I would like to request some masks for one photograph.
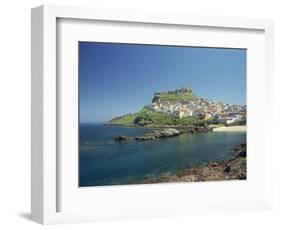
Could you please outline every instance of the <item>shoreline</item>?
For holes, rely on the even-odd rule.
[[[239,145],[232,148],[233,152],[233,157],[229,158],[231,159],[196,166],[192,166],[185,169],[175,174],[167,176],[162,176],[154,178],[147,178],[140,182],[140,184],[166,183],[183,182],[192,182],[213,181],[236,180],[246,180],[247,169],[246,156],[247,155],[246,150],[246,144],[244,143]]]
[[[201,126],[191,126],[193,125],[188,126],[184,126],[168,125],[152,125],[142,126],[130,124],[115,124],[103,123],[105,124],[101,124],[105,126],[122,127],[135,128],[152,129],[160,129],[169,128],[173,128],[178,129],[176,128],[188,129],[196,127],[203,127]]]
[[[121,124],[113,124],[105,123],[101,125],[108,126],[123,127],[134,128],[153,129],[171,128],[180,129],[189,129],[194,128],[203,127],[205,126],[192,126],[194,125],[186,126],[167,125],[157,125],[141,126],[130,124],[125,125]],[[240,125],[238,126],[232,126],[214,127],[207,127],[213,130],[213,132],[246,132],[246,125]]]
[[[213,132],[246,132],[246,125],[242,125],[244,126],[229,126],[221,127],[213,128]]]

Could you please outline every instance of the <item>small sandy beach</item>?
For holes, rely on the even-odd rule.
[[[215,128],[214,127],[213,132],[246,132],[246,126],[230,126],[228,127],[221,127]]]

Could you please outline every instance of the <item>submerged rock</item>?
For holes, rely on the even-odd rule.
[[[120,135],[114,138],[114,139],[118,141],[121,141],[132,140],[132,138],[128,136],[122,135]]]
[[[239,150],[236,155],[236,157],[246,157],[246,151],[244,150]]]

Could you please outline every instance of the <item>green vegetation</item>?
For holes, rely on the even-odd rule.
[[[197,98],[197,97],[194,92],[184,92],[178,93],[174,91],[170,91],[168,92],[167,92],[159,94],[159,97],[161,101],[168,101],[172,102],[186,100],[192,100]]]
[[[109,124],[124,125],[134,125],[134,121],[138,115],[138,113],[134,113],[132,114],[127,114],[123,116],[117,117],[109,121]]]
[[[109,124],[124,125],[148,126],[167,126],[165,125],[174,126],[186,126],[190,125],[199,126],[204,126],[207,121],[208,123],[208,120],[198,118],[194,117],[186,117],[180,118],[170,115],[159,112],[150,111],[147,107],[148,106],[144,106],[138,113],[130,114],[115,118],[110,121]]]
[[[139,113],[134,122],[137,125],[143,126],[152,125],[173,125],[175,121],[175,119],[174,117],[164,113],[156,112],[149,111],[147,107],[145,106]]]

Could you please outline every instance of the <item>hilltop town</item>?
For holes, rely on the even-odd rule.
[[[177,117],[181,118],[186,117],[197,117],[203,119],[211,119],[220,123],[225,122],[229,124],[241,121],[246,118],[246,105],[237,105],[220,102],[215,101],[201,98],[197,98],[191,88],[182,88],[174,91],[162,92],[155,93],[152,102],[148,107],[152,111],[159,112],[171,115]]]
[[[133,114],[129,114],[112,119],[109,123],[112,124],[135,125],[145,126],[154,125],[189,125],[215,124],[236,125],[245,124],[246,120],[246,105],[237,105],[201,98],[199,98],[191,88],[182,88],[171,91],[155,92],[151,104],[144,106],[141,111]]]

